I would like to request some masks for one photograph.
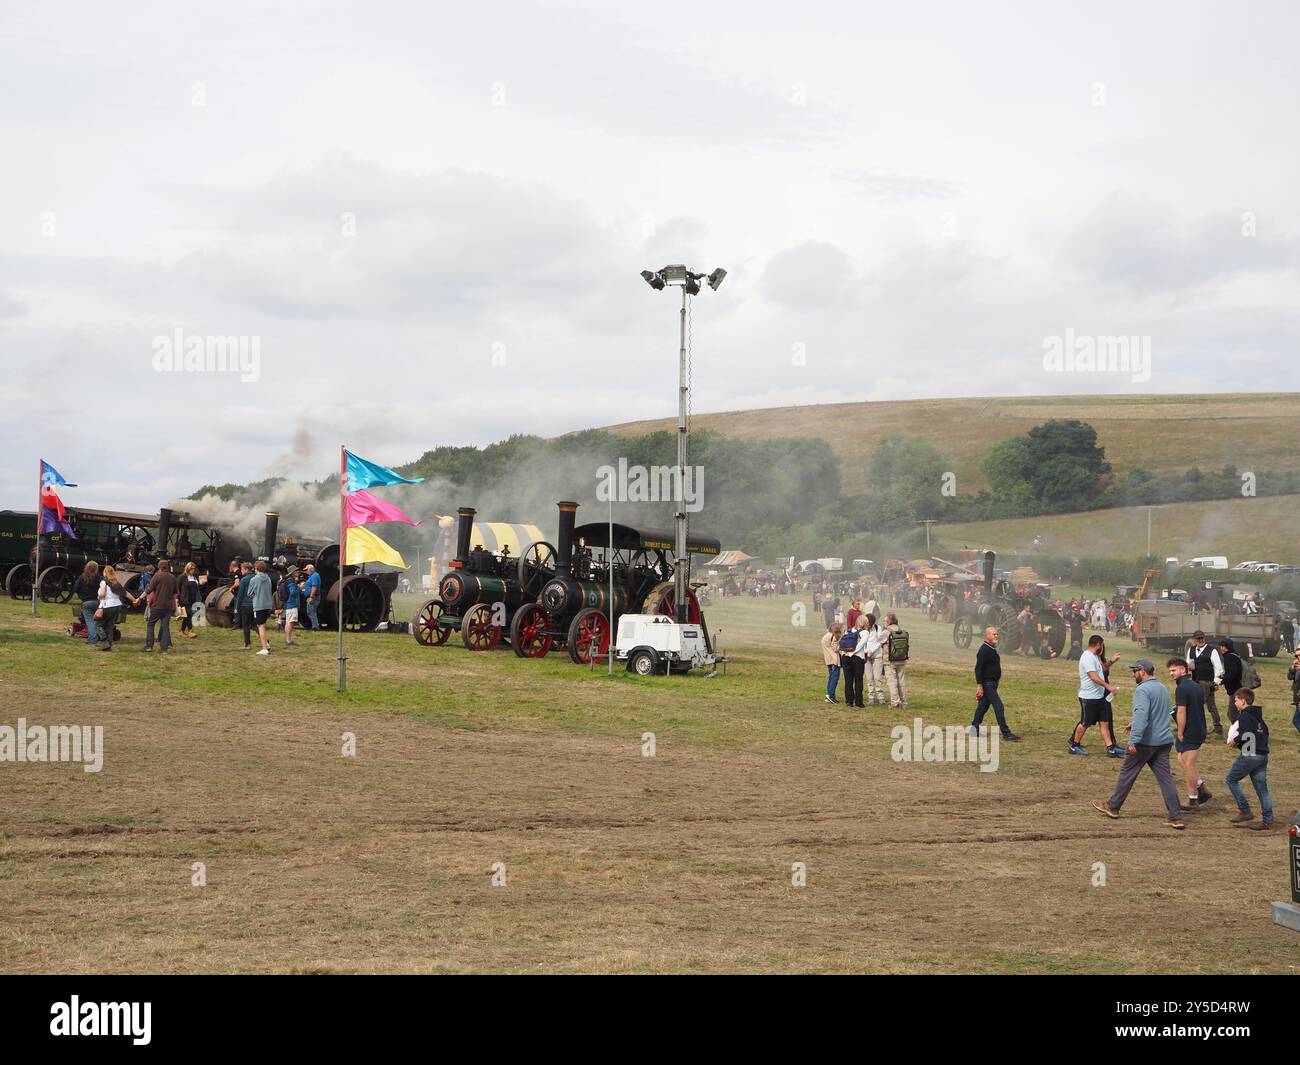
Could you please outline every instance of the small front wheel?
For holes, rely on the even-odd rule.
[[[658,663],[658,654],[652,649],[638,649],[629,656],[628,665],[628,671],[640,676],[649,676],[657,671]]]

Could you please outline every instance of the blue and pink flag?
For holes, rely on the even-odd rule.
[[[78,487],[73,483],[67,482],[60,472],[47,462],[41,460],[40,506],[38,529],[39,533],[60,533],[76,540],[75,534],[66,519],[65,509],[55,487]]]

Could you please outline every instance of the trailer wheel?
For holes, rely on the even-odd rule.
[[[631,653],[628,660],[627,671],[640,676],[649,676],[658,671],[658,653],[652,648],[639,648]]]

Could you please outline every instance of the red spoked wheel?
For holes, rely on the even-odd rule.
[[[463,617],[461,627],[462,639],[467,649],[474,651],[492,651],[501,640],[504,626],[493,623],[493,607],[488,604],[478,604],[470,609]]]
[[[578,612],[570,626],[567,644],[571,658],[577,664],[587,665],[594,659],[602,658],[607,655],[610,643],[610,626],[608,617],[598,608],[588,607]]]
[[[655,586],[645,598],[642,605],[642,613],[664,615],[674,618],[675,592],[675,583],[670,580]],[[687,622],[693,624],[701,624],[703,615],[695,591],[688,588],[687,595]]]
[[[537,658],[544,657],[550,650],[553,642],[549,616],[545,608],[533,602],[522,607],[515,613],[510,626],[510,639],[515,654],[520,657]]]
[[[438,623],[445,613],[442,602],[436,598],[425,602],[417,611],[412,621],[412,632],[417,642],[424,646],[441,646],[448,640],[451,630],[450,626]]]

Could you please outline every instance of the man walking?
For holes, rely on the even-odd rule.
[[[1001,635],[996,627],[990,626],[985,628],[983,642],[977,652],[975,670],[977,706],[971,728],[972,735],[978,736],[980,727],[987,710],[992,706],[1003,740],[1017,743],[1020,737],[1011,732],[1006,722],[1004,706],[998,691],[1001,675],[1000,656],[996,646]]]
[[[251,649],[251,634],[253,622],[253,605],[251,595],[249,594],[252,581],[252,564],[244,561],[241,568],[241,575],[237,585],[233,605],[234,611],[243,633],[244,649]]]
[[[1201,688],[1204,706],[1209,712],[1213,721],[1214,731],[1217,735],[1224,735],[1215,699],[1215,693],[1223,678],[1223,662],[1217,650],[1208,645],[1204,632],[1198,628],[1193,635],[1193,644],[1189,649],[1186,659],[1193,679]]]
[[[1080,687],[1078,693],[1081,715],[1069,745],[1071,755],[1088,755],[1083,743],[1087,729],[1094,724],[1098,725],[1105,745],[1106,755],[1113,757],[1123,757],[1126,751],[1115,743],[1113,731],[1113,703],[1106,697],[1117,692],[1117,688],[1109,682],[1107,675],[1107,663],[1103,662],[1104,638],[1095,633],[1089,640],[1088,649],[1079,660]]]
[[[1243,671],[1243,663],[1241,657],[1235,652],[1233,640],[1225,637],[1219,641],[1219,654],[1222,664],[1222,671],[1220,685],[1227,695],[1228,703],[1228,716],[1230,724],[1238,721],[1238,710],[1235,703],[1235,694],[1242,687]]]
[[[1170,773],[1169,754],[1173,741],[1170,726],[1170,703],[1168,691],[1154,676],[1155,667],[1151,660],[1143,658],[1130,665],[1136,685],[1133,697],[1132,722],[1127,728],[1129,743],[1114,791],[1109,800],[1093,800],[1092,806],[1110,818],[1118,818],[1122,807],[1143,766],[1149,766],[1156,779],[1166,805],[1168,817],[1164,824],[1177,830],[1185,829],[1176,787]]]
[[[1186,660],[1171,656],[1167,662],[1169,675],[1175,684],[1174,702],[1175,708],[1175,748],[1180,765],[1183,769],[1188,791],[1188,809],[1209,802],[1211,797],[1198,773],[1197,762],[1200,749],[1207,737],[1203,696],[1199,685],[1189,676]]]

